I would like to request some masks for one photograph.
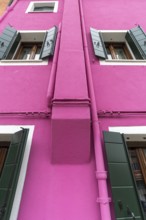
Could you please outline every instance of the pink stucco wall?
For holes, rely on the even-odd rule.
[[[145,82],[146,78],[145,70],[146,72],[146,67],[142,65],[140,66],[108,66],[100,65],[98,59],[95,57],[92,45],[90,34],[90,27],[94,27],[98,30],[128,30],[134,27],[139,24],[146,32],[145,13],[145,1],[140,1],[139,4],[135,1],[129,2],[125,0],[115,1],[117,0],[111,0],[110,2],[99,0],[100,1],[93,0],[92,3],[87,0],[83,0],[83,4],[85,19],[86,28],[88,41],[90,58],[92,71],[93,75],[93,80],[96,97],[96,101],[98,110],[119,110],[117,111],[127,110],[131,111],[144,110],[146,106],[144,93],[146,92]]]
[[[145,74],[146,70],[146,66],[142,65],[138,66],[124,66],[120,65],[118,66],[110,65],[108,66],[100,65],[98,58],[95,57],[92,44],[90,33],[90,27],[96,28],[98,30],[128,30],[138,25],[142,27],[144,31],[146,31],[145,14],[145,1],[140,1],[139,3],[136,1],[129,2],[127,1],[117,1],[113,0],[109,1],[101,1],[103,0],[89,2],[88,0],[83,1],[84,16],[86,29],[86,35],[88,42],[89,55],[95,93],[97,110],[100,112],[103,111],[110,111],[108,112],[117,111],[128,111],[132,113],[126,114],[117,114],[112,116],[111,114],[105,114],[105,118],[101,117],[101,114],[99,114],[99,126],[101,133],[101,140],[103,148],[104,148],[102,133],[105,130],[109,130],[109,126],[139,126],[146,125],[145,115],[140,111],[145,111],[146,106],[145,101],[145,97],[146,89],[145,84],[146,76]],[[109,195],[111,195],[111,190],[109,185]],[[137,111],[139,111],[138,113],[132,114]],[[105,167],[107,164],[105,159],[105,161]],[[112,214],[112,219],[114,218]]]
[[[71,124],[74,123],[73,116],[74,115],[84,133],[88,133],[84,139],[81,148],[83,152],[84,146],[88,144],[87,160],[88,162],[81,165],[52,165],[51,160],[51,156],[52,146],[51,141],[52,137],[51,130],[51,120],[46,118],[24,116],[6,116],[0,119],[2,124],[24,124],[35,125],[35,128],[30,156],[26,178],[18,218],[22,220],[25,219],[47,219],[80,219],[85,220],[90,218],[94,219],[96,215],[99,216],[98,207],[95,201],[98,193],[94,171],[95,169],[94,156],[90,149],[90,121],[89,104],[83,115],[80,107],[80,114],[76,112],[70,116]],[[48,112],[47,92],[52,66],[52,60],[49,60],[48,65],[40,66],[0,66],[0,77],[1,93],[0,97],[1,101],[0,112],[8,112],[12,113],[17,112]],[[76,41],[73,41],[76,34],[72,36],[70,49],[74,63],[74,70],[70,71],[70,67],[72,64],[72,59],[68,59],[68,52],[64,57],[64,47],[62,43],[62,55],[60,55],[59,66],[65,69],[56,73],[58,81],[66,78],[72,83],[67,87],[67,83],[62,81],[62,84],[59,83],[60,90],[57,92],[58,87],[56,83],[55,98],[58,99],[69,98],[88,100],[88,96],[85,72],[80,24],[78,2],[75,3],[72,1],[74,8],[78,15],[72,25],[75,31],[77,23],[77,36]],[[58,13],[54,13],[26,14],[25,11],[30,1],[17,1],[14,7],[11,7],[8,12],[1,20],[0,32],[9,24],[18,30],[46,30],[55,25],[58,26],[62,20],[64,9],[64,1],[59,2],[59,8]],[[81,125],[84,118],[87,119],[88,116],[88,124],[87,122],[88,131]],[[78,138],[78,145],[81,135],[75,127],[74,130]],[[66,27],[69,31],[69,20],[67,25],[64,20],[65,29],[63,33],[66,34]],[[68,17],[72,20],[67,9],[69,2],[66,6],[66,11]],[[76,148],[76,137],[71,143]],[[65,71],[68,61],[70,62],[69,69]],[[74,51],[72,42],[76,43],[76,48]],[[77,149],[81,156],[87,152],[82,153],[81,150]],[[61,40],[65,42],[66,36],[62,36]],[[65,90],[64,86],[69,95],[64,95]],[[66,117],[65,110],[61,117]],[[62,58],[65,59],[62,66]],[[81,75],[79,72],[82,65]],[[62,92],[63,96],[58,97]],[[88,210],[86,214],[83,210]],[[74,112],[73,108],[70,112]],[[74,56],[76,53],[78,57]],[[79,117],[81,113],[82,117]],[[71,136],[73,132],[70,132]]]
[[[81,126],[82,119],[87,119],[85,133],[78,133],[77,126],[73,126],[77,139],[72,142],[72,146],[76,147],[76,143],[82,144],[81,149],[86,157],[90,155],[90,159],[81,164],[52,164],[51,161],[52,148],[51,119],[47,118],[11,117],[0,117],[0,124],[26,124],[35,125],[35,129],[27,172],[21,203],[18,218],[18,220],[76,220],[101,220],[99,205],[96,201],[98,194],[98,187],[95,175],[95,158],[92,139],[86,153],[84,146],[89,144],[90,138],[90,111],[89,105],[85,110],[83,115],[82,110],[71,106],[71,111],[66,113],[66,109],[60,112],[54,108],[53,117],[56,119],[69,116],[71,120],[77,120],[77,125],[80,124],[83,131],[84,122]],[[121,111],[138,111],[145,110],[146,106],[145,98],[146,88],[145,84],[146,76],[146,66],[101,66],[98,60],[94,55],[89,31],[90,27],[102,30],[123,30],[130,29],[139,23],[146,32],[145,13],[146,2],[142,0],[137,5],[137,0],[130,1],[124,0],[83,0],[83,7],[90,61],[97,107],[98,110]],[[13,8],[0,21],[0,31],[2,31],[8,24],[19,30],[46,30],[55,25],[57,26],[63,21],[61,41],[58,61],[54,99],[87,100],[89,97],[83,46],[82,45],[82,36],[78,0],[60,0],[58,13],[50,14],[46,13],[34,14],[26,14],[25,11],[30,1],[19,0]],[[49,60],[48,65],[42,66],[0,66],[0,113],[5,112],[14,112],[18,111],[22,112],[48,112],[47,93],[52,64],[52,60]],[[137,115],[137,117],[130,116],[115,118],[99,118],[99,124],[100,130],[108,130],[108,126],[146,125],[146,120],[144,116]],[[86,133],[88,134],[87,138],[80,142],[81,134],[84,138]],[[62,135],[55,133],[54,137],[62,139]],[[68,134],[63,130],[64,137]],[[57,145],[59,139],[55,139]],[[59,158],[60,160],[62,152],[60,152]],[[63,149],[69,146],[62,146]],[[68,132],[70,136],[70,130]]]
[[[0,78],[1,76],[0,85],[1,90],[0,97],[1,102],[0,109],[2,111],[46,111],[47,107],[47,102],[46,97],[49,80],[52,63],[52,59],[48,61],[48,65],[34,66],[0,66]],[[58,27],[60,22],[61,22],[63,10],[64,0],[59,3],[58,13],[26,13],[25,12],[30,2],[31,1],[18,1],[13,8],[13,4],[10,8],[12,8],[0,22],[0,32],[8,25],[12,26],[18,30],[47,30],[55,25]]]

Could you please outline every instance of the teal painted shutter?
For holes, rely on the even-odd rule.
[[[117,220],[128,220],[132,219],[133,220],[144,220],[144,218],[141,207],[139,197],[138,199],[138,194],[136,190],[136,186],[134,181],[132,172],[128,156],[127,148],[120,133],[110,132],[104,132],[104,139],[107,158],[109,171],[110,181],[112,190],[113,204],[114,202],[115,215]]]
[[[45,58],[49,56],[53,56],[55,47],[56,40],[57,34],[57,28],[55,25],[54,27],[48,30],[46,34],[46,37],[43,43],[42,49],[40,57],[41,59]]]
[[[104,43],[102,39],[101,33],[97,30],[93,28],[90,28],[90,30],[93,46],[95,55],[101,58],[102,58],[106,59],[107,57],[106,49]]]
[[[134,54],[137,60],[138,59],[146,59],[146,35],[140,26],[138,26],[128,31],[125,38],[126,38],[127,41],[130,46],[132,51]]]
[[[11,59],[13,55],[13,54],[16,49],[21,38],[20,33],[17,34],[17,30],[16,30],[13,28],[9,26],[7,27],[6,27],[0,37],[0,60],[2,59]],[[7,57],[8,55],[8,58]]]
[[[10,215],[16,190],[20,171],[23,157],[26,143],[28,133],[28,129],[22,129],[21,131],[17,132],[14,134],[10,145],[8,151],[7,155],[0,179],[0,219],[3,220],[9,220]]]

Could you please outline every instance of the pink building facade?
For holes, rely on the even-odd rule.
[[[14,0],[7,8],[6,12],[0,19],[0,107],[0,149],[4,149],[4,143],[8,151],[3,161],[0,170],[0,219],[37,220],[115,220],[121,219],[125,220],[132,219],[144,220],[146,216],[146,188],[145,165],[146,157],[145,153],[146,125],[146,105],[145,98],[146,88],[145,84],[146,80],[146,33],[145,10],[146,4],[144,0],[130,2],[123,0],[113,0],[109,2],[105,0],[74,0],[46,1]],[[12,173],[7,170],[7,175],[3,174],[6,168],[15,163],[6,161],[12,144],[8,147],[6,142],[13,143],[15,138],[11,139],[8,134],[10,130],[21,131],[28,129],[27,139],[21,144],[26,146],[19,167],[19,174]],[[18,182],[14,188],[8,183],[6,188],[4,182],[13,182],[17,175]],[[6,195],[13,191],[13,200]],[[7,201],[12,204],[7,209]]]

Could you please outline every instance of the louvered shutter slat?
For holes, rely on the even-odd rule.
[[[47,31],[45,40],[42,47],[42,50],[40,58],[42,59],[48,57],[48,56],[52,56],[54,53],[55,46],[57,34],[57,28],[55,25],[54,27],[50,29]]]
[[[106,152],[108,167],[111,186],[112,192],[112,196],[115,212],[115,216],[117,220],[121,219],[128,220],[132,218],[128,213],[127,210],[127,206],[131,212],[135,215],[135,219],[144,220],[143,215],[140,203],[136,189],[136,188],[129,160],[126,146],[120,133],[112,132],[104,132],[104,139]]]
[[[11,189],[13,176],[15,172],[16,165],[14,164],[11,165],[10,163],[10,165],[6,165],[4,166],[0,180],[0,187],[2,188],[6,188],[4,189],[9,188]]]
[[[19,34],[17,34],[17,30],[16,30],[13,28],[9,26],[7,27],[6,27],[2,34],[0,36],[0,60],[3,59],[7,58],[8,54],[9,56],[10,50],[11,52],[11,56],[9,57],[11,60],[12,55],[14,52],[17,46],[20,41],[21,37],[19,32]],[[15,49],[14,47],[12,51],[11,51],[12,47],[13,47],[13,44],[15,44]]]
[[[21,38],[21,34],[19,33],[18,33],[14,40],[12,44],[9,48],[9,50],[8,50],[6,55],[6,59],[12,59],[13,56],[15,51],[16,51],[17,47],[20,42]]]
[[[140,26],[138,26],[128,31],[125,37],[133,52],[137,60],[138,59],[146,59],[146,35],[145,33]]]
[[[12,37],[7,35],[3,33],[2,34],[0,37],[1,41],[2,44],[4,40],[4,46],[8,46],[10,41],[12,38]],[[3,48],[3,47],[2,46],[2,48]]]
[[[102,58],[106,59],[107,57],[107,55],[104,43],[102,39],[101,35],[99,31],[93,28],[90,28],[90,30],[92,41],[93,46],[95,55],[101,58]]]

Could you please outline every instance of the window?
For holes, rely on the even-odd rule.
[[[11,220],[13,219],[17,219],[17,218],[22,191],[25,178],[28,160],[31,144],[34,126],[24,126],[23,128],[19,126],[0,126],[0,219],[7,219]]]
[[[110,42],[112,43],[108,42],[110,43],[105,43],[106,51],[107,51],[107,55],[108,59],[119,59],[117,60],[124,59],[133,59],[132,56],[129,51],[125,43],[118,43]]]
[[[42,44],[37,42],[33,43],[35,42],[29,43],[24,42],[20,44],[20,46],[17,51],[16,56],[15,54],[14,59],[19,60],[38,60],[40,56],[41,48]]]
[[[48,57],[53,56],[56,41],[57,33],[57,27],[55,26],[47,31],[22,31],[20,32],[9,26],[8,25],[3,32],[0,37],[0,60],[4,60],[17,61],[33,61],[37,60],[37,61],[48,58]]]
[[[95,55],[100,58],[108,61],[109,60],[125,60],[123,61],[130,60],[146,60],[146,35],[140,26],[138,26],[128,31],[99,31],[93,28],[90,28],[91,36]]]
[[[26,13],[35,12],[57,12],[58,10],[58,1],[42,1],[40,2],[31,2],[28,7],[26,11]]]
[[[143,209],[146,215],[146,135],[134,134],[125,134],[124,137],[125,140],[128,148],[127,148],[128,150],[130,161],[131,164],[134,177],[137,187],[139,196]]]
[[[138,133],[135,133],[137,129],[141,130],[141,127],[133,127],[135,130],[134,134],[131,134],[132,127],[115,127],[111,127],[109,132],[104,132],[104,137],[105,147],[108,165],[110,184],[111,182],[112,195],[115,212],[116,219],[126,219],[124,220],[133,219],[145,219],[146,215],[146,133],[142,134]],[[124,128],[125,128],[125,134],[123,134]],[[143,128],[144,132],[145,132],[145,127]]]

